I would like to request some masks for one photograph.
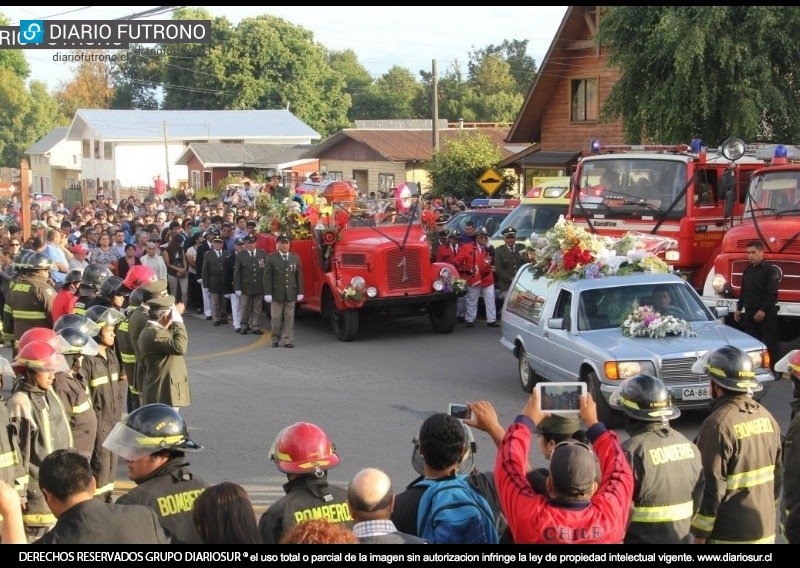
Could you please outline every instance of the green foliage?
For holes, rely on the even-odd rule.
[[[409,70],[398,66],[394,66],[370,86],[359,96],[354,99],[358,101],[359,119],[368,119],[423,118],[416,114],[415,103],[422,93],[424,89],[415,79]]]
[[[610,63],[622,72],[603,108],[604,120],[623,118],[627,142],[683,143],[698,136],[709,145],[717,145],[730,136],[738,136],[748,141],[796,141],[800,136],[800,90],[797,85],[797,62],[800,55],[800,8],[787,6],[635,6],[611,8],[602,15],[597,40],[609,50]]]
[[[29,77],[30,73],[30,68],[28,64],[23,51],[19,49],[0,49],[0,69],[6,69],[11,71],[20,78],[25,79]],[[10,19],[0,11],[0,26],[5,26],[10,25]]]
[[[478,182],[479,177],[490,167],[494,167],[501,159],[500,151],[485,134],[473,131],[462,131],[459,136],[447,140],[442,143],[439,151],[434,151],[432,159],[426,166],[430,177],[432,186],[431,193],[437,197],[452,195],[468,202],[477,197],[487,197]],[[497,192],[502,193],[510,181],[505,179],[504,185]]]
[[[364,118],[365,114],[361,109],[366,100],[363,96],[373,83],[373,79],[366,68],[359,62],[356,54],[351,48],[343,51],[332,51],[328,53],[327,59],[332,71],[343,79],[345,83],[344,91],[350,98],[351,106],[348,111],[348,119],[354,121],[358,118]]]
[[[486,58],[492,56],[498,57],[509,65],[509,71],[514,83],[513,90],[520,95],[526,95],[536,77],[536,63],[534,59],[526,54],[528,40],[505,40],[498,46],[490,45],[485,48],[471,51],[468,65],[469,73],[471,78],[478,76]]]

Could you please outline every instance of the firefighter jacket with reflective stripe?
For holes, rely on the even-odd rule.
[[[84,358],[80,373],[85,379],[89,389],[90,398],[97,418],[97,435],[91,460],[92,470],[97,482],[96,496],[113,491],[118,456],[102,446],[111,430],[122,417],[126,407],[125,403],[126,397],[125,384],[119,381],[120,365],[114,347],[101,347],[101,351],[98,355]]]
[[[27,508],[23,513],[23,521],[28,526],[49,526],[55,522],[55,518],[50,511],[39,488],[38,479],[39,468],[44,458],[55,450],[73,447],[73,441],[67,415],[60,398],[53,390],[43,390],[31,382],[31,379],[23,379],[19,385],[19,389],[8,399],[8,411],[21,451],[23,468],[27,476],[26,482]]]
[[[51,314],[52,305],[57,293],[46,277],[36,273],[31,275],[27,275],[11,284],[8,297],[6,301],[6,306],[10,312],[10,330],[13,330],[14,339],[18,341],[24,332],[34,327],[43,327],[52,329],[53,325]]]
[[[701,453],[705,485],[701,505],[692,522],[692,533],[696,536],[707,538],[709,543],[729,544],[760,543],[775,543],[776,502],[780,494],[782,482],[781,442],[779,425],[770,412],[745,393],[729,393],[715,400],[712,405],[712,412],[702,423],[695,442]]]
[[[24,495],[24,489],[25,473],[22,463],[22,457],[15,434],[14,430],[11,424],[9,415],[5,400],[0,397],[0,425],[3,429],[0,433],[0,479],[16,489],[22,495]]]
[[[634,480],[633,513],[624,540],[624,544],[664,544],[675,543],[690,544],[694,541],[690,531],[691,520],[699,505],[704,481],[699,449],[681,434],[665,424],[658,422],[641,422],[628,419],[627,430],[630,437],[622,445],[632,469]]]
[[[172,458],[147,478],[138,482],[136,487],[116,500],[117,504],[128,504],[146,505],[155,511],[163,528],[183,544],[202,544],[192,521],[192,517],[195,500],[208,485],[204,480],[193,475],[189,470],[189,465],[182,454]]]
[[[341,523],[348,528],[352,528],[353,520],[347,502],[347,493],[345,489],[328,484],[326,471],[322,477],[317,477],[313,474],[302,475],[286,483],[283,487],[286,495],[269,507],[262,515],[259,521],[259,531],[265,544],[277,544],[284,532],[303,521],[315,519],[324,519],[333,523]]]
[[[74,448],[80,453],[90,460],[94,449],[97,432],[97,417],[93,406],[89,398],[88,387],[80,374],[73,372],[68,373],[60,372],[55,375],[53,388],[60,397],[67,415],[72,432]]]
[[[781,511],[781,525],[785,523],[789,512],[794,508],[800,506],[800,413],[796,412],[800,399],[796,398],[791,405],[794,414],[785,436],[782,457],[784,468],[783,499]]]
[[[587,430],[587,436],[599,461],[602,477],[596,492],[587,500],[573,502],[535,494],[526,477],[531,437],[535,428],[533,420],[521,414],[508,429],[498,448],[495,464],[495,480],[502,508],[515,543],[572,544],[618,544],[622,542],[629,517],[633,490],[633,475],[615,432],[606,429],[603,424],[598,422]]]

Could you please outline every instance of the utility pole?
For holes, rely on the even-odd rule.
[[[170,168],[169,158],[168,154],[167,133],[167,123],[165,120],[163,123],[163,129],[164,145],[165,153],[166,173],[167,191],[171,191]]]
[[[30,189],[28,181],[29,175],[29,166],[26,159],[21,159],[20,164],[20,208],[22,223],[22,229],[23,239],[26,240],[31,236],[31,222]]]
[[[434,58],[432,61],[432,109],[433,125],[432,132],[433,138],[432,142],[433,150],[436,151],[439,149],[438,115],[438,83],[437,62]]]

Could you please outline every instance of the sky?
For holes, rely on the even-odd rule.
[[[540,67],[566,11],[567,6],[474,6],[470,7],[414,6],[386,6],[360,7],[335,5],[331,6],[205,6],[213,16],[226,16],[234,25],[243,18],[266,14],[277,16],[312,31],[315,41],[332,50],[354,49],[361,64],[375,77],[379,77],[396,65],[407,68],[418,78],[418,70],[431,71],[432,63],[436,59],[439,76],[443,75],[456,59],[465,71],[470,51],[501,43],[505,40],[528,40],[528,53]],[[3,6],[0,11],[15,26],[22,19],[67,20],[108,20],[143,12],[152,6]],[[24,50],[31,68],[31,79],[43,80],[51,90],[61,81],[71,81],[73,64],[52,61],[56,50]],[[167,13],[150,19],[171,19],[171,14]]]

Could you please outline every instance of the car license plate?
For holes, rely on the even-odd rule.
[[[709,386],[700,387],[682,388],[682,400],[707,400],[711,398]]]
[[[716,306],[719,307],[727,307],[729,310],[734,311],[736,306],[736,300],[717,300],[716,302]]]

